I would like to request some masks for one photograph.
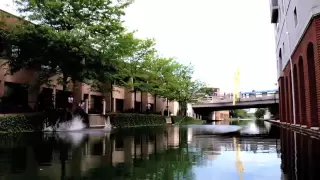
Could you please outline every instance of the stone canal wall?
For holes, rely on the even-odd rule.
[[[133,127],[148,126],[155,126],[168,124],[172,124],[172,117],[168,117],[159,115],[149,114],[122,113],[114,113],[110,114],[103,115],[99,114],[89,114],[89,128],[103,128],[107,124],[111,124],[112,127],[119,128]],[[0,132],[13,132],[11,133],[20,132],[24,132],[41,131],[43,130],[43,126],[47,116],[43,113],[35,113],[37,114],[15,115],[9,115],[0,117]],[[107,121],[108,117],[110,118],[110,121]]]
[[[111,125],[116,128],[134,127],[141,126],[146,126],[163,125],[167,123],[166,118],[165,116],[149,114],[145,114],[125,113],[115,113],[113,114],[107,114],[106,117],[109,116],[110,118]]]

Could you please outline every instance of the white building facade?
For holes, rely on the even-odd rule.
[[[320,51],[320,0],[270,0],[271,21],[275,26],[276,52],[277,56],[277,64],[278,82],[280,93],[280,120],[288,123],[304,125],[308,127],[319,127],[320,107],[320,85],[316,85],[320,83],[320,64],[319,59]]]

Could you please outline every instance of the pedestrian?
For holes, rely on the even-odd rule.
[[[149,113],[151,108],[151,104],[149,103],[145,106],[147,106],[147,112]]]
[[[85,110],[85,101],[83,100],[81,100],[80,104],[79,102],[79,107],[83,110]]]
[[[68,107],[71,112],[73,105],[73,100],[74,100],[72,96],[70,95],[68,98]]]

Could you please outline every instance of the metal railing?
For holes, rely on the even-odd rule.
[[[231,96],[209,96],[202,99],[199,99],[196,104],[216,103],[226,103],[233,102],[233,97]],[[274,100],[276,101],[274,102],[278,102],[279,98],[279,94],[275,93],[277,94],[270,94],[263,96],[258,96],[242,97],[238,98],[237,102],[244,102],[257,101]]]

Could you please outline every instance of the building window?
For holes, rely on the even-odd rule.
[[[298,23],[297,12],[296,7],[294,10],[294,19],[295,27],[296,27]]]

